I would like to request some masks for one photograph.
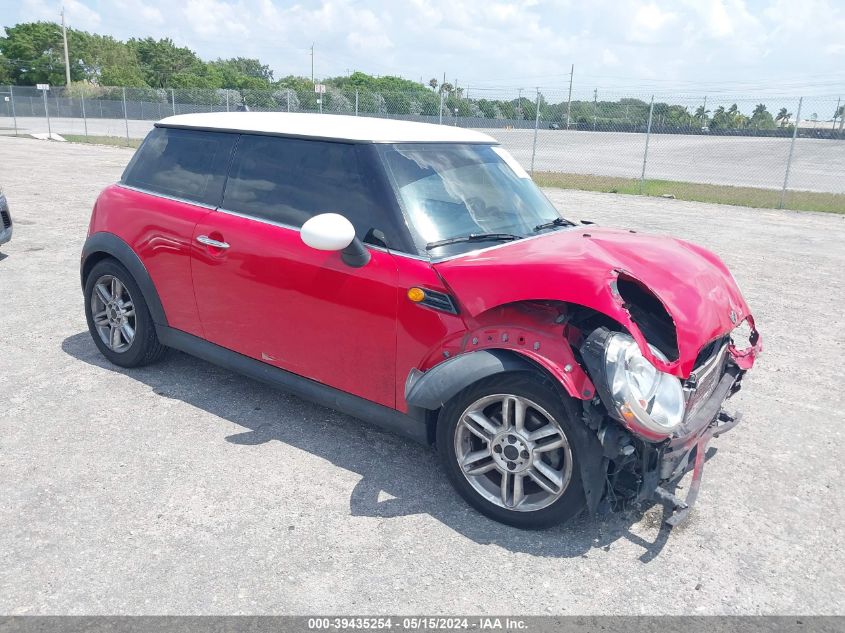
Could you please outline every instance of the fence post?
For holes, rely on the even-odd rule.
[[[359,91],[356,87],[355,94],[355,116],[359,116]]]
[[[126,99],[126,90],[124,86],[122,89],[123,108],[124,114],[125,127],[127,144],[129,144],[128,116],[127,112]]]
[[[48,129],[48,139],[51,139],[52,136],[51,127],[48,109],[47,90],[42,90],[44,104],[45,112],[45,116],[47,121]]]
[[[18,131],[17,124],[15,107],[13,91],[13,86],[10,85],[10,99],[15,131],[15,136],[18,136]]]
[[[778,208],[784,208],[785,194],[788,186],[791,164],[795,142],[797,135],[799,126],[801,119],[801,112],[803,100],[803,96],[799,100],[795,124],[789,150],[785,174],[784,182],[781,194]]]
[[[531,163],[531,167],[530,171],[533,178],[534,171],[536,150],[538,133],[540,110],[540,96],[539,89],[537,89],[535,111],[535,123],[533,139]]]
[[[229,92],[227,89],[225,93],[226,99],[226,112],[229,112]]]
[[[644,182],[646,170],[648,150],[652,123],[653,114],[654,96],[652,95],[650,105],[646,139],[644,152],[642,172],[641,175],[639,191],[640,195],[643,195]]]
[[[174,115],[176,114],[175,99],[174,89],[172,88],[170,89],[171,93],[172,111],[173,116]]]
[[[81,95],[81,100],[82,116],[84,124],[84,129],[86,140],[88,137],[87,121],[86,114],[84,96],[84,92]]]
[[[440,125],[443,125],[443,91],[441,88],[440,93],[440,119],[439,121]]]

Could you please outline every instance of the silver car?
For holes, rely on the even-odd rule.
[[[6,197],[0,189],[0,245],[7,243],[11,240],[13,227],[10,213]]]

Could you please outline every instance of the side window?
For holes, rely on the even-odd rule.
[[[220,202],[228,163],[237,135],[232,134],[165,128],[154,128],[128,165],[122,179],[123,183],[153,192],[217,206]]]
[[[363,239],[373,227],[388,232],[379,209],[361,171],[359,157],[354,144],[338,143],[254,135],[242,135],[226,184],[222,208],[299,228],[309,218],[319,213],[332,212],[343,214],[353,223],[359,238]]]

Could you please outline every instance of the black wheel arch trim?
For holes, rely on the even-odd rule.
[[[122,264],[131,274],[141,290],[155,325],[169,325],[157,291],[148,271],[138,256],[128,244],[115,234],[106,232],[98,232],[91,235],[86,239],[82,252],[80,269],[81,283],[84,291],[87,275],[92,266],[92,258],[99,260],[101,255],[111,256]]]
[[[439,409],[460,391],[479,380],[495,374],[512,371],[526,371],[537,370],[536,365],[515,353],[505,350],[477,350],[455,356],[437,365],[425,372],[415,369],[409,373],[405,388],[405,400],[409,405],[430,410]]]

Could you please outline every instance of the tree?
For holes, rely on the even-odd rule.
[[[6,59],[0,52],[0,84],[6,84],[11,83],[12,79],[11,72],[11,60]]]
[[[185,47],[177,47],[171,39],[167,38],[158,40],[149,37],[142,39],[131,38],[126,45],[136,56],[147,84],[154,87],[223,87],[221,86],[206,86],[209,82],[194,78],[206,76],[206,66],[193,51]]]
[[[787,112],[787,108],[781,108],[776,117],[775,116],[775,121],[780,123],[781,128],[785,127],[789,123],[792,113]]]
[[[14,84],[33,85],[37,83],[65,84],[62,37],[60,28],[57,24],[45,22],[22,23],[5,29],[7,36],[0,38],[0,52],[9,62],[9,74]],[[72,75],[72,79],[80,79]]]
[[[702,105],[697,108],[694,115],[696,119],[697,118],[701,120],[702,127],[706,126],[706,117],[711,111],[704,108],[706,107]]]
[[[103,36],[70,29],[68,35],[72,78],[76,77],[81,80],[100,85],[138,87],[144,87],[148,85],[141,70],[137,57],[124,43],[109,36]]]
[[[776,125],[771,115],[764,104],[760,103],[753,110],[749,125],[757,129],[775,129]]]
[[[728,128],[728,116],[726,110],[723,106],[719,106],[713,113],[712,121],[711,125],[715,128]]]
[[[269,89],[273,81],[273,72],[269,66],[263,64],[257,59],[239,57],[228,59],[218,59],[213,62],[209,62],[208,66],[219,74],[219,80],[223,88]]]
[[[438,80],[435,78],[433,78],[429,80],[428,85],[431,87],[432,91],[436,91],[437,87],[439,84]]]

